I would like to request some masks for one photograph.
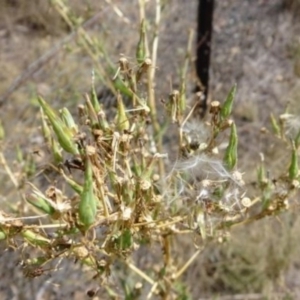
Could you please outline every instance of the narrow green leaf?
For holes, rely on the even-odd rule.
[[[83,187],[76,182],[72,179],[67,176],[62,170],[61,173],[66,181],[74,191],[80,195],[83,193]]]
[[[236,92],[236,85],[234,85],[231,89],[223,105],[222,106],[220,113],[221,117],[223,120],[229,117],[232,111],[233,103]]]

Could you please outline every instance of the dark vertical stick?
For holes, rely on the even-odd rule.
[[[198,8],[197,23],[198,21],[197,35],[196,54],[197,52],[196,67],[197,75],[203,86],[204,90],[204,98],[199,104],[200,113],[203,117],[207,108],[207,100],[209,84],[209,69],[210,63],[211,43],[213,27],[213,20],[214,0],[199,0]],[[197,86],[196,93],[203,89],[199,86]]]

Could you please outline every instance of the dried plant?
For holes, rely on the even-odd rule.
[[[120,284],[127,299],[135,299],[143,294],[145,299],[149,299],[154,295],[163,299],[170,299],[180,296],[180,279],[182,275],[211,240],[225,241],[231,227],[256,221],[288,209],[299,187],[298,151],[300,134],[297,118],[285,113],[277,120],[272,114],[271,123],[275,135],[286,143],[291,158],[289,165],[280,177],[272,178],[266,170],[263,158],[258,170],[255,194],[247,194],[248,186],[238,168],[238,130],[231,116],[236,90],[234,85],[224,103],[213,101],[210,107],[210,119],[206,122],[192,119],[193,108],[187,106],[185,91],[188,56],[183,68],[180,91],[174,90],[164,102],[165,114],[168,124],[176,124],[177,132],[174,137],[178,142],[176,163],[168,159],[168,147],[162,143],[165,129],[158,116],[155,95],[155,66],[158,37],[154,37],[152,59],[148,53],[146,19],[142,19],[135,64],[121,56],[113,77],[103,76],[104,82],[115,91],[117,110],[115,117],[110,119],[95,91],[94,77],[91,89],[85,96],[85,103],[78,106],[78,116],[74,117],[66,107],[56,112],[42,97],[38,97],[41,114],[42,133],[52,155],[56,182],[43,190],[30,182],[30,190],[24,197],[32,215],[25,217],[15,215],[3,208],[0,213],[0,239],[6,241],[8,247],[22,250],[22,266],[25,276],[34,277],[59,269],[59,263],[66,258],[78,262],[94,272],[95,278],[109,295],[119,295],[119,288],[113,288],[108,280],[116,271],[116,265],[122,264],[124,270],[130,270],[135,281],[128,284],[121,275]],[[187,235],[195,248],[194,254],[180,266],[175,258],[176,236]],[[148,249],[155,246],[161,250],[161,259],[152,266],[143,268],[135,264],[135,255],[141,248]],[[15,180],[2,154],[1,161],[10,177]],[[92,47],[85,33],[81,32],[81,37],[86,43],[83,47]],[[49,267],[53,261],[59,261],[54,269]],[[129,97],[129,106],[124,105],[124,97]],[[0,134],[4,139],[4,133],[1,125]],[[186,52],[190,54],[191,42]],[[89,290],[90,295],[97,293]]]

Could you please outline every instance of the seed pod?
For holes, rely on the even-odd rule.
[[[98,128],[99,126],[97,112],[96,112],[88,94],[86,94],[86,105],[89,118],[90,119],[92,128]]]
[[[231,89],[223,105],[222,106],[220,113],[221,117],[223,120],[229,117],[232,111],[233,103],[236,92],[236,85],[234,85]]]
[[[48,118],[50,122],[57,137],[58,141],[60,145],[65,151],[70,153],[74,155],[78,155],[79,153],[78,149],[76,145],[73,140],[73,135],[69,128],[65,125],[50,106],[40,97],[38,97],[38,101],[44,112]]]
[[[129,79],[130,85],[135,92],[136,88],[136,83],[140,82],[141,78],[142,78],[143,74],[147,74],[148,71],[151,67],[152,69],[152,62],[150,58],[145,58],[145,59],[141,64],[139,68],[136,73],[136,76],[129,76]]]
[[[55,210],[50,204],[50,203],[43,198],[33,193],[31,193],[26,195],[26,201],[42,212],[47,214],[52,215],[55,211]]]
[[[63,160],[62,154],[61,153],[61,149],[56,140],[52,137],[51,138],[50,142],[51,144],[50,146],[53,157],[56,164],[60,164]]]
[[[0,122],[0,141],[2,141],[5,137],[5,133],[3,125],[1,119]]]
[[[172,121],[172,123],[175,123],[179,121],[180,107],[179,109],[180,103],[180,94],[178,90],[173,90],[169,97],[167,105],[167,109]]]
[[[100,129],[101,129],[105,132],[110,128],[109,123],[107,121],[105,112],[101,106],[99,113],[98,111],[98,122],[99,120]]]
[[[0,228],[0,241],[6,239],[6,233],[2,230]]]
[[[124,81],[119,78],[119,75],[113,82],[113,83],[115,90],[120,91],[122,94],[123,95],[130,97],[130,98],[133,97],[134,93],[133,92]],[[130,78],[132,78],[131,76]]]
[[[179,106],[181,115],[183,114],[186,108],[186,85],[185,81],[183,81],[180,88],[180,93]]]
[[[26,240],[30,243],[34,245],[41,246],[46,246],[50,244],[50,240],[46,238],[41,235],[30,230],[24,230],[26,231],[22,231],[21,235],[23,236],[25,240]]]
[[[68,109],[64,107],[62,110],[60,110],[61,117],[66,126],[70,129],[73,134],[77,134],[78,132],[78,128],[71,114]]]
[[[93,69],[92,76],[92,84],[91,91],[90,93],[92,106],[93,106],[96,113],[97,113],[101,110],[99,102],[95,88],[95,74]]]
[[[267,182],[266,187],[265,185],[262,197],[262,209],[264,210],[269,208],[270,207],[272,192],[272,188],[270,182]]]
[[[48,145],[48,147],[51,143],[51,139],[52,137],[50,127],[49,127],[47,122],[46,119],[44,112],[42,108],[40,108],[41,117],[42,121],[42,133],[44,137],[45,141]]]
[[[280,126],[278,124],[276,119],[272,113],[271,112],[270,117],[271,125],[273,130],[275,134],[275,135],[280,136]]]
[[[295,146],[293,142],[293,148],[292,152],[291,161],[289,169],[289,176],[290,180],[293,180],[298,178],[299,174],[298,160],[297,153],[297,148],[296,150]]]
[[[98,108],[98,110],[96,110],[95,106],[88,95],[86,95],[86,106],[89,118],[91,121],[92,128],[99,128],[105,131],[109,128],[109,125],[106,119],[105,113],[101,106],[97,106]]]
[[[257,172],[258,182],[261,187],[262,187],[267,183],[266,172],[263,161],[260,166],[258,168]]]
[[[146,31],[145,20],[142,20],[141,26],[140,29],[140,38],[137,46],[136,55],[137,62],[140,64],[143,63],[146,57]]]
[[[79,218],[85,227],[88,227],[94,223],[95,221],[97,209],[96,196],[94,195],[93,186],[93,173],[91,163],[89,158],[87,158],[86,163],[85,178],[83,190],[81,195],[81,199],[79,205]]]
[[[125,111],[125,107],[123,101],[123,100],[120,94],[118,94],[117,101],[118,108],[117,109],[117,114],[116,119],[117,124],[116,124],[119,131],[129,130],[130,124]]]
[[[236,126],[233,122],[231,126],[231,131],[230,136],[229,143],[225,152],[224,161],[225,164],[229,170],[231,170],[236,166],[237,162],[237,153],[238,137],[237,133]]]

